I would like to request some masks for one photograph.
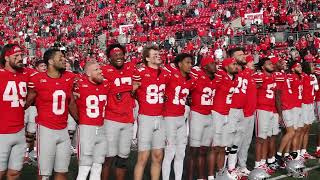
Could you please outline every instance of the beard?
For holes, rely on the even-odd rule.
[[[269,73],[273,73],[274,70],[266,69],[264,70]]]
[[[9,66],[10,65],[12,69],[17,70],[22,70],[24,66],[25,65],[21,62],[18,63],[20,64],[14,63],[9,62]]]

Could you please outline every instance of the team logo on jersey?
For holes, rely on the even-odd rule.
[[[150,74],[145,74],[145,77],[151,77]]]
[[[67,82],[72,78],[67,78],[66,80]]]
[[[177,78],[179,78],[179,75],[175,74],[173,75]]]
[[[113,69],[107,69],[107,72],[113,72]]]
[[[83,84],[83,85],[81,86],[85,88],[89,86],[87,84]]]
[[[48,81],[46,79],[42,79],[41,78],[40,83],[44,83]]]
[[[206,77],[205,76],[201,76],[202,79],[206,79]]]

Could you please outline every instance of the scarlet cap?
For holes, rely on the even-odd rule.
[[[231,64],[236,62],[235,58],[227,58],[223,60],[222,63],[222,67],[225,67]]]
[[[254,61],[254,57],[252,55],[248,55],[248,57],[247,55],[245,59],[247,63],[252,62]]]
[[[272,63],[272,64],[276,64],[279,60],[279,58],[277,57],[271,57],[270,60]]]
[[[6,57],[10,56],[14,54],[23,52],[23,50],[18,46],[14,46],[11,48],[7,51],[6,50],[5,57]]]
[[[207,65],[211,63],[214,63],[216,61],[211,57],[204,57],[203,59],[202,57],[201,64],[200,62],[201,67],[205,67]]]

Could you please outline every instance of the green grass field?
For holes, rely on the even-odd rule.
[[[311,160],[306,163],[307,168],[313,168],[315,169],[313,169],[309,171],[309,176],[305,179],[314,180],[320,180],[320,167],[315,168],[314,167],[320,165],[320,164],[318,160]],[[26,165],[23,169],[22,176],[21,180],[32,180],[36,179],[37,172],[37,168],[29,165]],[[308,152],[309,152],[313,154],[315,150],[316,144],[316,140],[317,124],[313,124],[310,135]],[[137,152],[131,152],[129,159],[128,165],[129,169],[129,172],[126,179],[131,180],[133,179],[133,171],[135,164],[137,156]],[[69,179],[71,180],[75,180],[77,175],[77,161],[75,157],[73,157],[69,168]],[[250,149],[249,148],[248,166],[251,170],[254,165],[254,143],[252,143]],[[284,176],[282,176],[286,174],[285,170],[280,170],[272,176],[272,178],[288,180],[291,180],[295,178],[293,178]],[[150,165],[147,165],[147,167],[145,171],[144,180],[149,180],[150,178],[149,170]],[[173,180],[174,178],[173,171],[171,174],[171,179]],[[113,179],[112,176],[111,179]]]

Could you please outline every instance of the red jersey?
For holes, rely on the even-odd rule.
[[[159,69],[155,69],[148,67],[144,67],[146,68],[141,68],[139,69],[134,73],[133,80],[141,83],[140,87],[138,88],[136,92],[137,98],[139,105],[139,114],[141,114],[151,116],[162,116],[163,109],[164,103],[164,98],[163,98],[168,80],[169,76],[168,71],[165,70],[161,68]]]
[[[276,83],[277,85],[277,89],[281,91],[281,106],[282,110],[288,110],[294,108],[295,100],[293,96],[293,92],[292,92],[290,80],[288,79],[287,74],[286,74],[283,72],[275,72],[274,74]]]
[[[24,126],[24,109],[27,92],[28,73],[24,71],[15,73],[8,71],[4,69],[0,69],[0,94],[1,92],[0,101],[0,109],[2,113],[0,121],[1,124],[0,129],[0,134],[10,134],[19,132]]]
[[[229,113],[232,102],[232,97],[234,93],[235,89],[236,85],[237,87],[236,81],[231,78],[225,71],[221,70],[219,70],[216,74],[217,81],[216,88],[216,93],[213,102],[214,102],[212,108],[215,111],[223,115],[228,115]],[[236,78],[237,77],[233,78],[236,79]]]
[[[300,76],[296,74],[289,74],[287,75],[290,82],[291,87],[292,91],[292,97],[294,104],[293,102],[294,107],[301,107],[302,103],[302,98],[303,84],[302,77],[298,77]]]
[[[310,104],[314,102],[315,98],[315,91],[317,91],[319,89],[317,80],[316,76],[312,74],[310,75],[304,73],[302,74],[303,82],[302,100],[302,103],[306,104]]]
[[[269,76],[265,73],[256,73],[255,75],[254,73],[254,78],[257,84],[261,84],[259,88],[257,90],[257,99],[258,97],[257,104],[257,109],[263,110],[271,112],[276,112],[275,101],[275,96],[276,84],[274,75]]]
[[[106,119],[118,122],[125,123],[133,123],[134,121],[133,113],[134,101],[133,97],[131,96],[131,92],[133,88],[132,85],[132,77],[134,73],[135,69],[134,64],[127,61],[121,69],[117,69],[111,65],[107,65],[102,68],[104,77],[110,82],[110,89],[107,95],[107,104],[105,114]]]
[[[246,102],[246,97],[248,82],[249,77],[247,76],[252,76],[245,71],[240,71],[237,76],[236,81],[237,84],[235,88],[234,87],[234,92],[232,98],[231,108],[239,109],[243,109],[244,106]]]
[[[201,69],[197,68],[193,68],[193,71],[192,71],[196,78],[196,82],[191,92],[192,103],[191,104],[191,110],[199,113],[204,115],[208,115],[211,114],[211,111],[213,103],[213,99],[215,95],[216,87],[216,81],[215,79],[211,80]]]
[[[68,111],[68,107],[70,99],[72,95],[74,80],[75,75],[70,72],[66,71],[62,73],[60,78],[52,78],[48,76],[46,72],[40,73],[36,73],[32,75],[28,84],[28,87],[35,90],[37,94],[36,98],[35,105],[38,111],[38,115],[36,118],[37,123],[50,129],[54,129],[59,130],[63,129],[67,127]]]
[[[165,103],[164,106],[164,110],[163,115],[166,116],[175,116],[173,117],[179,116],[183,116],[185,112],[185,107],[187,96],[188,96],[190,91],[194,85],[195,81],[194,77],[187,78],[182,76],[179,70],[174,70],[176,69],[172,68],[172,71],[169,72],[170,75],[167,83],[166,86],[165,94],[167,98]]]
[[[244,72],[246,74],[246,78],[248,81],[246,92],[246,101],[243,108],[244,117],[249,117],[253,115],[256,109],[257,101],[257,92],[256,85],[255,81],[252,76],[254,72],[254,71],[248,68],[247,68],[243,70],[243,74]]]
[[[98,126],[102,126],[104,121],[104,114],[107,98],[107,93],[109,88],[108,83],[106,80],[103,83],[99,84],[95,84],[89,81],[87,77],[81,77],[77,82],[75,86],[74,91],[78,96],[77,100],[76,98],[76,103],[78,108],[79,114],[79,124],[91,125]]]

